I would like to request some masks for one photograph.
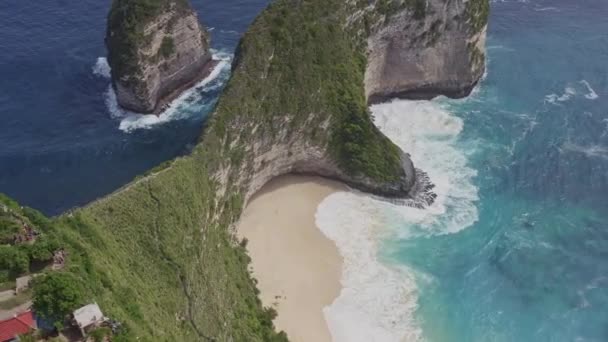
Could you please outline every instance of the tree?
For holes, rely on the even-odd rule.
[[[33,287],[34,292],[33,297],[33,306],[39,316],[61,323],[66,316],[83,304],[85,295],[83,282],[72,273],[61,272],[63,273],[51,273],[39,278],[35,279]]]
[[[0,246],[0,270],[8,271],[11,275],[16,276],[26,272],[29,270],[29,258],[27,254],[24,250],[17,247],[9,246]]]

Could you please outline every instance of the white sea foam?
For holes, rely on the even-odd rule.
[[[550,7],[551,6],[547,7],[540,7],[534,8],[534,11],[544,12],[545,11],[553,11],[558,12],[560,11],[559,8],[555,7]]]
[[[598,158],[608,160],[608,147],[596,144],[588,146],[582,146],[571,142],[567,142],[562,145],[560,149],[562,152],[566,151],[584,154],[587,158]]]
[[[217,87],[221,86],[221,82],[213,82],[218,78],[223,76],[227,78],[230,68],[230,62],[233,55],[212,49],[213,58],[219,62],[209,75],[191,88],[172,101],[165,110],[158,115],[150,114],[142,114],[129,111],[121,108],[118,104],[115,92],[110,84],[104,94],[104,100],[108,111],[111,117],[120,120],[119,129],[128,133],[140,129],[148,129],[167,122],[186,118],[199,112],[207,104],[202,101],[201,91],[210,91]],[[106,58],[99,57],[93,69],[93,73],[98,76],[109,79],[111,69],[107,62]]]
[[[576,90],[572,87],[571,86],[567,86],[564,90],[563,94],[559,95],[555,94],[552,94],[545,96],[545,101],[552,104],[556,104],[559,102],[565,102],[569,100],[575,95],[577,94]]]
[[[589,93],[585,94],[585,98],[589,99],[590,100],[594,100],[598,98],[599,96],[591,86],[586,80],[581,80],[580,83],[586,87]]]
[[[94,74],[101,77],[109,79],[111,78],[111,69],[105,57],[99,57],[93,67],[93,74]]]
[[[130,112],[123,109],[118,105],[113,87],[109,86],[106,96],[106,103],[110,112],[113,117],[121,119],[119,129],[125,132],[131,132],[138,129],[147,129],[171,121],[186,118],[201,109],[201,96],[198,89],[203,88],[213,81],[224,71],[229,67],[229,63],[225,61],[221,61],[207,77],[172,101],[166,109],[158,115],[150,114],[142,114]]]
[[[377,256],[379,239],[387,225],[383,221],[383,203],[369,199],[363,195],[348,193],[337,193],[327,198],[319,207],[316,217],[317,224],[326,235],[336,243],[344,260],[342,283],[343,288],[339,296],[331,306],[324,308],[324,314],[334,342],[403,341],[419,341],[422,337],[422,332],[414,318],[414,312],[417,306],[417,289],[413,276],[406,270],[393,269],[380,263]]]
[[[582,80],[576,83],[569,83],[564,90],[563,94],[559,95],[555,94],[550,94],[545,96],[545,102],[553,104],[559,104],[559,102],[565,102],[571,99],[575,96],[579,95],[579,93],[586,93],[582,96],[589,100],[594,100],[600,97],[591,86],[588,81]]]
[[[486,50],[501,50],[511,52],[516,51],[515,49],[502,45],[491,45],[486,47]]]
[[[341,281],[343,289],[333,304],[323,310],[334,341],[339,342],[377,341],[382,342],[423,340],[422,330],[414,314],[417,307],[417,283],[429,277],[391,261],[380,262],[381,248],[384,241],[403,240],[418,236],[455,233],[473,224],[477,219],[477,190],[471,181],[476,172],[468,167],[465,153],[456,146],[456,140],[463,127],[462,120],[450,114],[447,106],[439,101],[396,101],[392,103],[373,106],[372,110],[378,126],[392,141],[411,154],[416,166],[426,171],[436,186],[437,201],[427,209],[420,209],[392,204],[376,200],[362,194],[348,193],[333,194],[323,201],[318,209],[316,217],[317,224],[324,234],[334,241],[344,259],[344,268]]]

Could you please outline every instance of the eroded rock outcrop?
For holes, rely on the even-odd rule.
[[[176,97],[183,91],[209,74],[214,65],[209,48],[209,35],[199,22],[197,15],[186,0],[115,0],[108,18],[106,42],[108,53],[108,61],[112,69],[112,81],[117,97],[118,102],[123,108],[142,113],[159,113],[164,105]]]
[[[242,179],[237,182],[246,185],[245,200],[272,178],[287,173],[305,173],[336,179],[366,192],[397,199],[408,205],[425,206],[433,202],[432,184],[425,172],[415,168],[407,151],[401,151],[380,132],[369,127],[371,122],[367,114],[363,114],[357,93],[362,92],[363,105],[387,101],[396,97],[415,99],[429,99],[439,95],[462,97],[468,95],[485,71],[485,39],[489,4],[487,0],[379,0],[368,1],[326,2],[325,8],[317,10],[319,14],[326,15],[348,34],[350,43],[339,40],[345,37],[333,31],[335,27],[320,16],[315,24],[301,22],[301,27],[309,26],[310,33],[293,32],[283,40],[281,29],[272,31],[275,46],[249,46],[248,42],[241,42],[245,50],[255,51],[259,61],[252,65],[237,55],[236,72],[263,67],[264,71],[253,72],[263,76],[258,82],[269,84],[264,89],[273,90],[273,63],[279,62],[290,67],[276,76],[277,82],[285,82],[286,76],[306,68],[331,73],[310,76],[304,73],[297,74],[300,91],[289,98],[308,104],[301,114],[283,108],[259,107],[276,109],[272,123],[252,122],[247,130],[248,142],[244,147],[248,167],[239,173]],[[365,72],[358,76],[359,70],[348,62],[367,57]],[[289,12],[280,10],[281,5],[276,5],[277,16],[268,21],[281,23]],[[334,77],[342,78],[326,89],[323,85]],[[349,105],[333,107],[336,97]],[[281,95],[286,89],[277,89],[269,97]],[[297,23],[300,17],[292,14],[288,22]],[[310,37],[330,43],[310,42]],[[368,146],[380,146],[375,151],[368,151]],[[237,139],[232,141],[232,146],[239,146]],[[332,61],[333,54],[343,56]],[[298,126],[292,123],[301,117]],[[364,51],[362,57],[356,49]],[[316,103],[323,103],[318,110]],[[242,116],[240,123],[247,122]]]
[[[366,93],[369,103],[379,103],[393,98],[418,99],[430,99],[439,95],[457,98],[467,96],[483,75],[485,68],[485,41],[489,4],[487,0],[377,0],[373,11],[367,11],[365,20],[369,31],[368,46],[368,66],[365,77]]]
[[[265,183],[278,176],[286,174],[295,174],[314,175],[336,180],[368,193],[373,194],[412,206],[425,206],[431,204],[436,196],[431,191],[433,186],[424,172],[415,168],[409,155],[399,150],[398,154],[400,171],[395,179],[382,181],[363,174],[349,172],[339,165],[326,146],[316,144],[299,138],[305,133],[305,129],[290,133],[286,126],[277,136],[261,135],[246,151],[254,157],[247,172],[242,175],[248,180],[244,182],[248,184],[245,196],[246,201],[260,189]],[[320,129],[327,129],[329,125],[323,124]],[[277,140],[281,141],[281,144],[276,144]]]

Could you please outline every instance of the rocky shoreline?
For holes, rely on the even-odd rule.
[[[407,100],[431,100],[439,96],[445,96],[449,98],[456,99],[467,97],[473,90],[477,86],[478,82],[476,81],[470,84],[462,84],[458,83],[449,85],[445,84],[441,85],[433,85],[419,86],[413,89],[391,90],[384,92],[371,94],[368,99],[368,104],[371,105],[385,103],[397,98]]]
[[[198,83],[209,76],[214,70],[220,62],[217,60],[212,59],[196,72],[193,74],[197,76],[190,78],[184,82],[174,87],[169,87],[169,89],[174,89],[174,90],[164,95],[157,101],[156,109],[152,112],[157,115],[165,110],[170,103],[178,97],[185,91],[196,85]]]

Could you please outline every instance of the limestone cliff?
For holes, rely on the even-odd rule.
[[[457,98],[467,96],[483,75],[485,68],[485,42],[489,4],[487,0],[378,0],[364,12],[363,16],[368,32],[368,67],[365,78],[366,93],[369,103],[381,102],[396,97],[410,99],[430,99],[439,95]]]
[[[108,51],[108,60],[112,70],[112,82],[119,104],[126,109],[142,113],[158,113],[166,103],[178,96],[181,92],[208,75],[214,65],[209,50],[209,35],[200,23],[196,14],[186,0],[148,0],[144,1],[116,0],[113,4],[108,20],[106,43]]]
[[[466,96],[482,77],[485,66],[485,39],[489,4],[487,0],[361,0],[357,1],[306,1],[299,3],[278,0],[256,22],[241,43],[234,66],[234,75],[215,115],[236,124],[239,135],[227,134],[231,147],[241,151],[241,169],[236,171],[235,182],[244,192],[245,201],[271,178],[287,173],[315,174],[339,180],[359,189],[385,197],[400,198],[410,205],[423,206],[433,202],[432,185],[425,173],[415,168],[406,151],[402,151],[372,125],[367,108],[368,103],[380,102],[397,97],[427,99],[439,95],[458,97]],[[234,118],[231,97],[239,98],[240,113]],[[229,180],[232,166],[219,172],[221,180]],[[213,123],[208,137],[215,133]],[[229,189],[232,182],[222,181]],[[248,99],[254,99],[255,105],[249,105]]]
[[[372,122],[364,94],[365,51],[361,40],[354,33],[357,27],[348,25],[348,18],[356,8],[345,2],[333,0],[303,2],[277,1],[255,22],[240,44],[233,67],[233,76],[217,107],[201,145],[228,144],[230,153],[235,153],[235,162],[225,159],[220,165],[217,175],[220,194],[241,193],[245,201],[271,178],[288,173],[297,173],[318,175],[338,180],[363,191],[408,202],[414,205],[429,205],[435,196],[430,192],[431,185],[423,171],[415,168],[408,154],[402,151],[379,131]]]

